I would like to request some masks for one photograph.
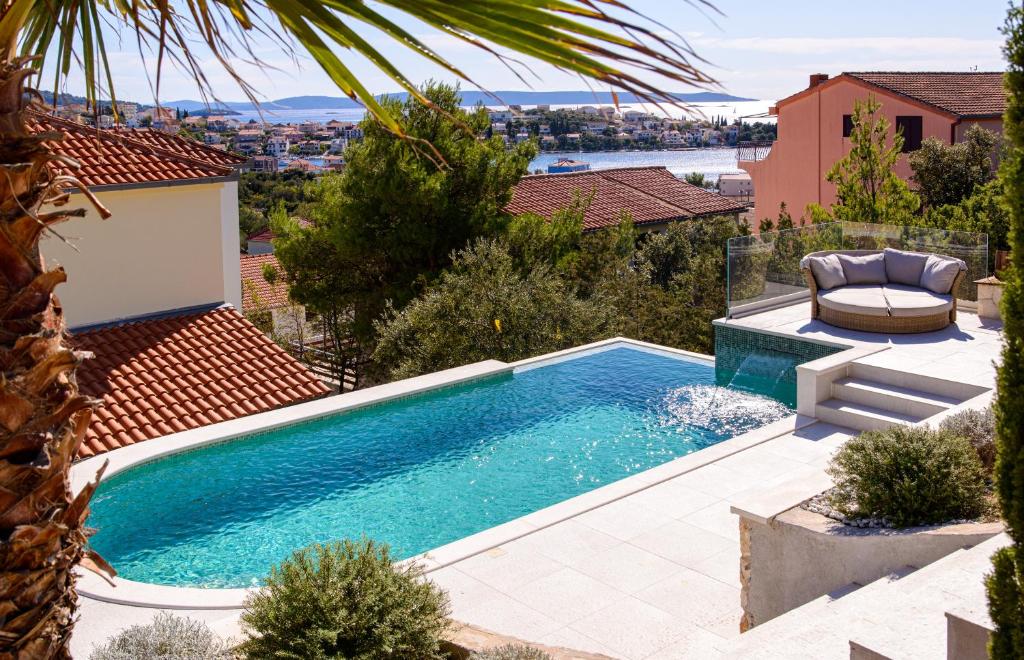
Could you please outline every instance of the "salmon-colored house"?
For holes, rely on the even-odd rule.
[[[842,74],[830,79],[827,74],[812,74],[808,88],[779,101],[769,112],[778,118],[778,139],[771,145],[739,145],[739,167],[751,175],[756,198],[755,218],[776,218],[784,201],[793,217],[800,217],[808,204],[815,202],[827,207],[836,200],[834,186],[825,181],[826,172],[851,149],[849,137],[854,102],[873,96],[881,103],[880,113],[886,117],[893,129],[902,128],[905,141],[904,152],[916,150],[924,138],[933,137],[951,144],[960,141],[970,126],[976,124],[1001,133],[1006,99],[1000,72],[864,72]],[[898,174],[909,179],[911,172],[905,157],[897,165]]]

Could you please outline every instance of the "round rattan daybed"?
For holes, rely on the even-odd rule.
[[[966,273],[966,264],[961,260],[946,256],[886,249],[876,250],[825,251],[808,254],[801,261],[801,269],[811,293],[812,317],[833,326],[860,331],[884,333],[917,333],[941,330],[956,320],[956,291]]]

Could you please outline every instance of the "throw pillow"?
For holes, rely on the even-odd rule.
[[[884,252],[885,269],[887,278],[890,283],[900,284],[912,286],[919,286],[922,274],[929,255],[886,248]]]
[[[825,290],[847,285],[847,281],[841,264],[837,256],[833,254],[823,256],[813,257],[809,258],[810,268],[819,288]]]
[[[842,254],[837,255],[841,264],[848,284],[884,284],[888,282],[886,274],[884,254],[880,253],[858,256]]]
[[[961,269],[961,264],[959,260],[933,255],[929,255],[921,275],[920,286],[938,294],[950,294],[954,280]]]

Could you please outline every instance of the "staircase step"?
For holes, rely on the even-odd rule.
[[[918,416],[926,418],[944,411],[960,403],[960,399],[887,383],[857,378],[847,377],[833,381],[833,398],[904,414]]]
[[[860,363],[855,361],[849,364],[848,375],[861,380],[867,380],[915,390],[953,399],[959,403],[988,391],[989,388],[895,369]]]
[[[910,425],[922,421],[925,417],[918,415],[910,415],[891,411],[871,406],[841,400],[833,398],[817,404],[815,411],[819,420],[864,431],[869,430],[884,430],[899,425]]]

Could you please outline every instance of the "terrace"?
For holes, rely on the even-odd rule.
[[[77,464],[72,479],[81,487],[102,460],[111,460],[106,478],[130,475],[132,467],[185,451],[198,458],[207,447],[258,434],[282,432],[374,406],[368,414],[429,394],[436,398],[489,379],[517,377],[625,349],[707,370],[718,387],[788,403],[789,412],[648,465],[572,496],[433,547],[413,556],[451,597],[453,618],[468,626],[461,635],[479,638],[494,633],[546,646],[558,657],[671,658],[748,657],[752,654],[849,658],[851,645],[892,658],[905,648],[936,650],[963,637],[963,628],[944,630],[947,619],[976,632],[987,625],[980,588],[987,563],[976,557],[1003,542],[998,526],[971,525],[957,547],[984,542],[974,551],[907,563],[924,568],[901,581],[886,577],[890,567],[879,565],[870,580],[843,577],[840,585],[809,585],[808,592],[765,620],[755,604],[760,576],[750,549],[754,527],[785,525],[797,506],[832,485],[825,468],[832,454],[859,431],[897,424],[930,424],[960,409],[985,407],[991,398],[1001,343],[1001,323],[975,314],[976,287],[965,286],[957,323],[934,333],[887,335],[844,330],[811,319],[808,292],[795,275],[794,255],[812,248],[884,244],[952,252],[966,259],[971,270],[968,282],[988,271],[984,237],[847,224],[827,225],[740,239],[730,246],[729,315],[717,321],[715,359],[620,338],[511,364],[489,361],[150,440]],[[236,637],[245,588],[201,588],[115,579],[116,588],[87,572],[79,582],[83,619],[74,636],[75,652],[81,654],[127,624],[148,622],[157,609],[170,609],[209,622],[216,632]],[[686,424],[695,424],[694,411],[712,416],[697,425],[750,416],[752,408],[729,409],[736,402],[712,395],[709,400],[690,398]],[[894,617],[912,609],[923,624],[911,635],[900,635],[864,615],[866,608]],[[914,595],[920,584],[943,585],[942,597]],[[827,634],[817,634],[824,616],[830,621]]]

